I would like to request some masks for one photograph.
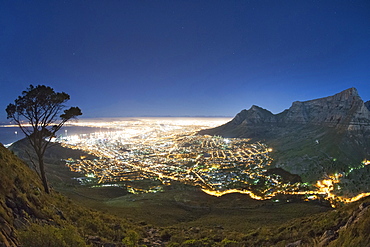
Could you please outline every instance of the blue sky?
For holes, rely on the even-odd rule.
[[[79,106],[86,117],[165,116],[232,116],[254,104],[276,113],[290,107],[292,101],[303,101],[332,95],[351,87],[356,87],[364,101],[370,100],[370,1],[235,1],[231,0],[193,1],[143,1],[20,1],[0,1],[0,122],[6,119],[5,107],[30,85],[44,84],[71,95],[70,106]]]

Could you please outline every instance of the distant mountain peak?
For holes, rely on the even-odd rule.
[[[232,121],[234,125],[237,125],[242,123],[245,125],[255,124],[268,122],[272,120],[274,118],[274,114],[273,114],[269,111],[261,107],[254,105],[252,105],[250,109],[247,110],[245,109],[238,113]]]
[[[276,115],[267,110],[253,104],[249,110],[242,110],[232,121],[235,126],[239,124],[250,125],[271,123],[290,124],[306,124],[338,126],[346,126],[366,122],[370,122],[370,114],[369,110],[370,104],[369,102],[366,106],[360,97],[356,88],[350,88],[331,96],[307,101],[295,101],[290,108],[281,113]]]
[[[359,96],[358,91],[355,87],[351,87],[353,88],[350,88],[346,90],[342,91],[343,92],[349,92],[353,95]]]
[[[256,105],[252,105],[250,109],[248,110],[266,110],[264,109],[263,108]]]
[[[334,95],[317,99],[305,101],[295,101],[290,108],[278,114],[274,114],[267,110],[253,104],[248,110],[243,110],[236,115],[234,119],[224,125],[220,128],[215,128],[227,132],[229,136],[233,131],[234,126],[239,126],[237,131],[238,135],[243,132],[241,126],[249,126],[248,128],[262,127],[262,125],[275,126],[298,125],[311,125],[333,127],[345,130],[355,130],[361,128],[370,128],[370,100],[365,104],[359,95],[357,89],[352,87]],[[216,131],[217,134],[223,134]]]
[[[363,104],[363,102],[361,98],[358,93],[357,89],[353,87],[348,89],[347,89],[343,91],[332,96],[326,97],[327,98],[333,98],[333,101],[351,101],[349,102],[356,101],[361,101]],[[325,99],[324,97],[323,99]]]
[[[338,125],[348,125],[361,122],[366,118],[370,123],[370,114],[364,111],[364,103],[360,97],[356,88],[350,88],[332,96],[301,102],[299,101],[294,102],[288,110],[284,118],[284,119],[279,120],[284,122],[309,124],[324,124],[333,126]]]
[[[250,138],[254,141],[261,141],[274,148],[274,162],[277,167],[282,167],[292,173],[302,175],[309,180],[320,179],[325,173],[326,169],[333,171],[341,169],[347,164],[354,164],[359,163],[370,156],[370,100],[365,104],[359,95],[356,88],[350,88],[334,95],[307,101],[295,101],[290,108],[278,114],[273,114],[267,110],[254,105],[248,110],[243,110],[235,116],[233,120],[216,128],[200,131],[199,134],[217,135],[225,137]]]
[[[302,103],[316,101],[314,102],[321,101],[327,101],[331,102],[336,101],[346,101],[361,100],[361,99],[356,88],[352,87],[353,88],[349,88],[331,96],[324,97],[322,98],[314,99],[306,101],[294,101],[292,105]]]
[[[214,133],[218,135],[226,135],[230,137],[247,136],[252,132],[249,130],[265,126],[264,128],[282,127],[290,125],[294,126],[303,125],[325,126],[343,130],[349,130],[370,129],[370,100],[365,104],[359,95],[357,89],[352,87],[334,95],[317,99],[305,101],[295,101],[290,108],[278,114],[274,114],[267,110],[253,104],[249,110],[243,110],[235,116],[235,118],[228,123],[209,131],[209,133]]]
[[[342,95],[353,96],[359,96],[358,91],[355,87],[353,87],[342,91],[343,92],[338,93],[338,95]]]

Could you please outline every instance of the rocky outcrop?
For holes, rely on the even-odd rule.
[[[368,199],[364,199],[362,203],[356,203],[357,205],[353,207],[351,206],[345,206],[323,216],[324,221],[335,218],[334,224],[332,224],[325,229],[325,228],[317,235],[313,235],[311,241],[304,240],[300,239],[285,245],[285,247],[314,246],[320,247],[333,246],[370,246],[370,236],[363,231],[367,232],[369,221],[370,223],[370,204]],[[317,219],[313,220],[320,225],[321,221]]]
[[[366,101],[368,102],[365,102],[365,105],[370,112],[370,101]]]
[[[353,210],[352,214],[351,215],[346,221],[342,222],[338,225],[333,227],[333,229],[328,230],[324,232],[324,234],[320,237],[319,242],[317,246],[322,247],[328,246],[329,244],[337,239],[342,236],[342,238],[348,236],[345,236],[348,231],[349,233],[352,229],[356,229],[361,228],[357,225],[364,222],[364,220],[368,218],[370,205],[369,203],[361,203],[357,209]],[[338,242],[337,246],[341,245]]]

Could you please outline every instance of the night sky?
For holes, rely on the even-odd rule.
[[[42,1],[0,0],[0,121],[6,121],[5,107],[30,85],[44,84],[72,95],[68,106],[79,106],[86,117],[167,116],[233,116],[243,109],[248,109],[254,104],[276,113],[290,107],[293,101],[303,101],[332,95],[351,87],[356,87],[364,101],[370,100],[370,1],[276,1],[189,0],[149,1],[140,0],[124,1],[103,0],[99,1]]]

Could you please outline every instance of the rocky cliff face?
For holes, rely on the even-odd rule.
[[[332,126],[334,127],[356,125],[360,123],[370,123],[370,113],[359,96],[357,91],[355,88],[351,88],[329,97],[302,102],[294,102],[285,115],[282,114],[280,121],[288,123],[296,123],[326,125]]]
[[[321,247],[328,246],[332,241],[333,245],[331,246],[343,246],[348,245],[348,243],[359,246],[365,243],[354,243],[353,241],[353,237],[358,234],[359,229],[367,228],[365,225],[369,223],[370,210],[370,205],[368,201],[361,203],[358,207],[345,213],[350,213],[350,217],[346,219],[342,219],[340,223],[335,226],[332,226],[332,229],[325,231],[323,235],[319,239],[319,243],[316,245]],[[363,242],[368,242],[369,240]],[[352,241],[348,241],[351,239]]]
[[[351,128],[356,125],[363,124],[370,125],[370,112],[368,108],[370,105],[370,101],[365,104],[360,97],[356,89],[354,87],[329,97],[302,102],[298,101],[294,102],[290,108],[279,114],[275,115],[268,111],[260,107],[254,105],[248,110],[243,110],[230,122],[225,125],[241,125],[272,124],[286,125],[289,124],[305,124],[322,125],[334,127],[346,127]]]
[[[201,134],[218,135],[226,137],[238,137],[251,138],[255,141],[263,141],[274,148],[275,165],[302,176],[308,180],[317,179],[328,173],[339,171],[345,171],[349,165],[353,165],[370,158],[370,118],[369,101],[364,103],[355,88],[350,88],[332,96],[303,102],[295,101],[290,108],[277,115],[257,106],[253,106],[248,110],[244,110],[237,114],[233,120],[219,127],[199,132]]]
[[[365,102],[365,105],[370,112],[370,101],[366,101],[368,102]]]
[[[349,130],[370,129],[370,101],[364,103],[355,88],[350,88],[332,96],[303,102],[298,101],[294,102],[290,108],[278,114],[273,114],[269,111],[254,105],[248,110],[243,110],[236,115],[234,119],[222,126],[200,132],[206,134],[221,135],[227,137],[244,137],[254,133],[253,129],[259,128],[263,126],[271,128],[308,125],[331,127],[339,129]]]

